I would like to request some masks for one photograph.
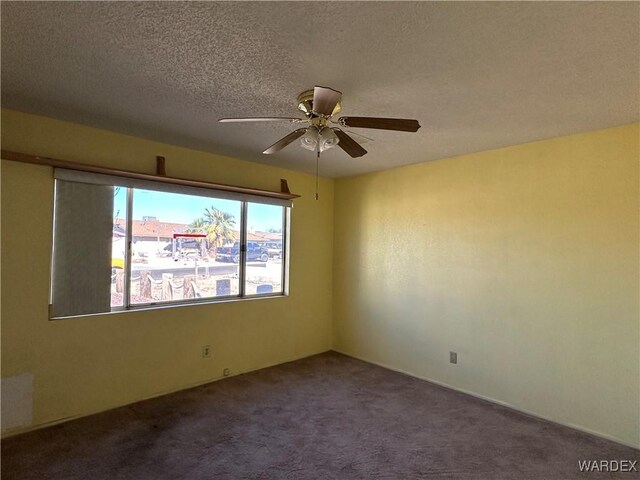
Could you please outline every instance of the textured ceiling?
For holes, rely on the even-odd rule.
[[[640,62],[640,3],[576,2],[424,2],[2,2],[2,106],[244,159],[309,172],[315,169],[314,153],[293,144],[272,157],[259,153],[296,127],[288,124],[217,124],[217,118],[235,116],[294,116],[296,94],[317,84],[343,91],[343,114],[417,118],[423,127],[416,133],[356,129],[374,140],[364,145],[370,153],[354,160],[338,148],[322,153],[321,174],[334,178],[633,122],[639,120]]]

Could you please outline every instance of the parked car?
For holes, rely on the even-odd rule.
[[[267,250],[267,253],[270,258],[281,258],[282,256],[282,243],[278,242],[270,242],[265,245],[265,246]]]
[[[216,254],[216,261],[240,263],[240,243],[236,241],[233,245],[229,245],[218,248]],[[267,262],[269,257],[266,248],[255,242],[247,242],[247,249],[246,253],[247,261],[256,261]]]
[[[200,258],[201,254],[201,247],[197,240],[188,240],[186,241],[182,241],[177,243],[175,251],[175,254],[173,254],[173,246],[171,243],[165,246],[163,250],[166,254],[166,256],[173,256],[174,261],[179,261],[179,260]]]

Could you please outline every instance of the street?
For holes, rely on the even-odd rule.
[[[184,260],[174,261],[170,258],[153,258],[153,263],[149,264],[136,263],[132,264],[132,273],[137,276],[137,272],[144,271],[148,271],[154,280],[161,280],[163,273],[171,273],[176,277],[181,277],[185,275],[196,275],[195,260]],[[197,271],[199,275],[225,275],[237,273],[239,268],[238,264],[218,262],[213,261],[207,262],[200,260],[197,263]],[[256,268],[266,268],[267,264],[263,262],[248,262],[247,267]]]

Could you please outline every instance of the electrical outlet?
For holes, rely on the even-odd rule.
[[[206,345],[202,347],[202,357],[205,358],[210,358],[211,356],[211,349],[210,345]]]
[[[457,364],[457,352],[450,351],[450,363],[455,364]]]
[[[223,376],[225,376],[225,377],[230,375],[230,369],[228,368],[224,368],[223,371]]]

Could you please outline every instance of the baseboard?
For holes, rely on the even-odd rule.
[[[343,355],[368,363],[415,378],[435,384],[442,387],[502,406],[526,415],[566,427],[629,447],[640,450],[640,446],[623,440],[613,436],[578,425],[558,421],[558,420],[549,418],[536,412],[530,411],[508,403],[470,391],[461,388],[455,387],[440,381],[427,377],[421,376],[378,362],[333,348],[332,350]]]
[[[218,376],[176,388],[159,392],[128,402],[117,404],[104,408],[86,413],[66,417],[50,421],[9,430],[1,434],[0,438],[4,439],[53,426],[105,412],[147,400],[194,388],[221,380],[249,373],[299,360],[331,351],[331,348],[327,350],[285,360],[265,365],[258,368],[234,373],[228,376]]]

